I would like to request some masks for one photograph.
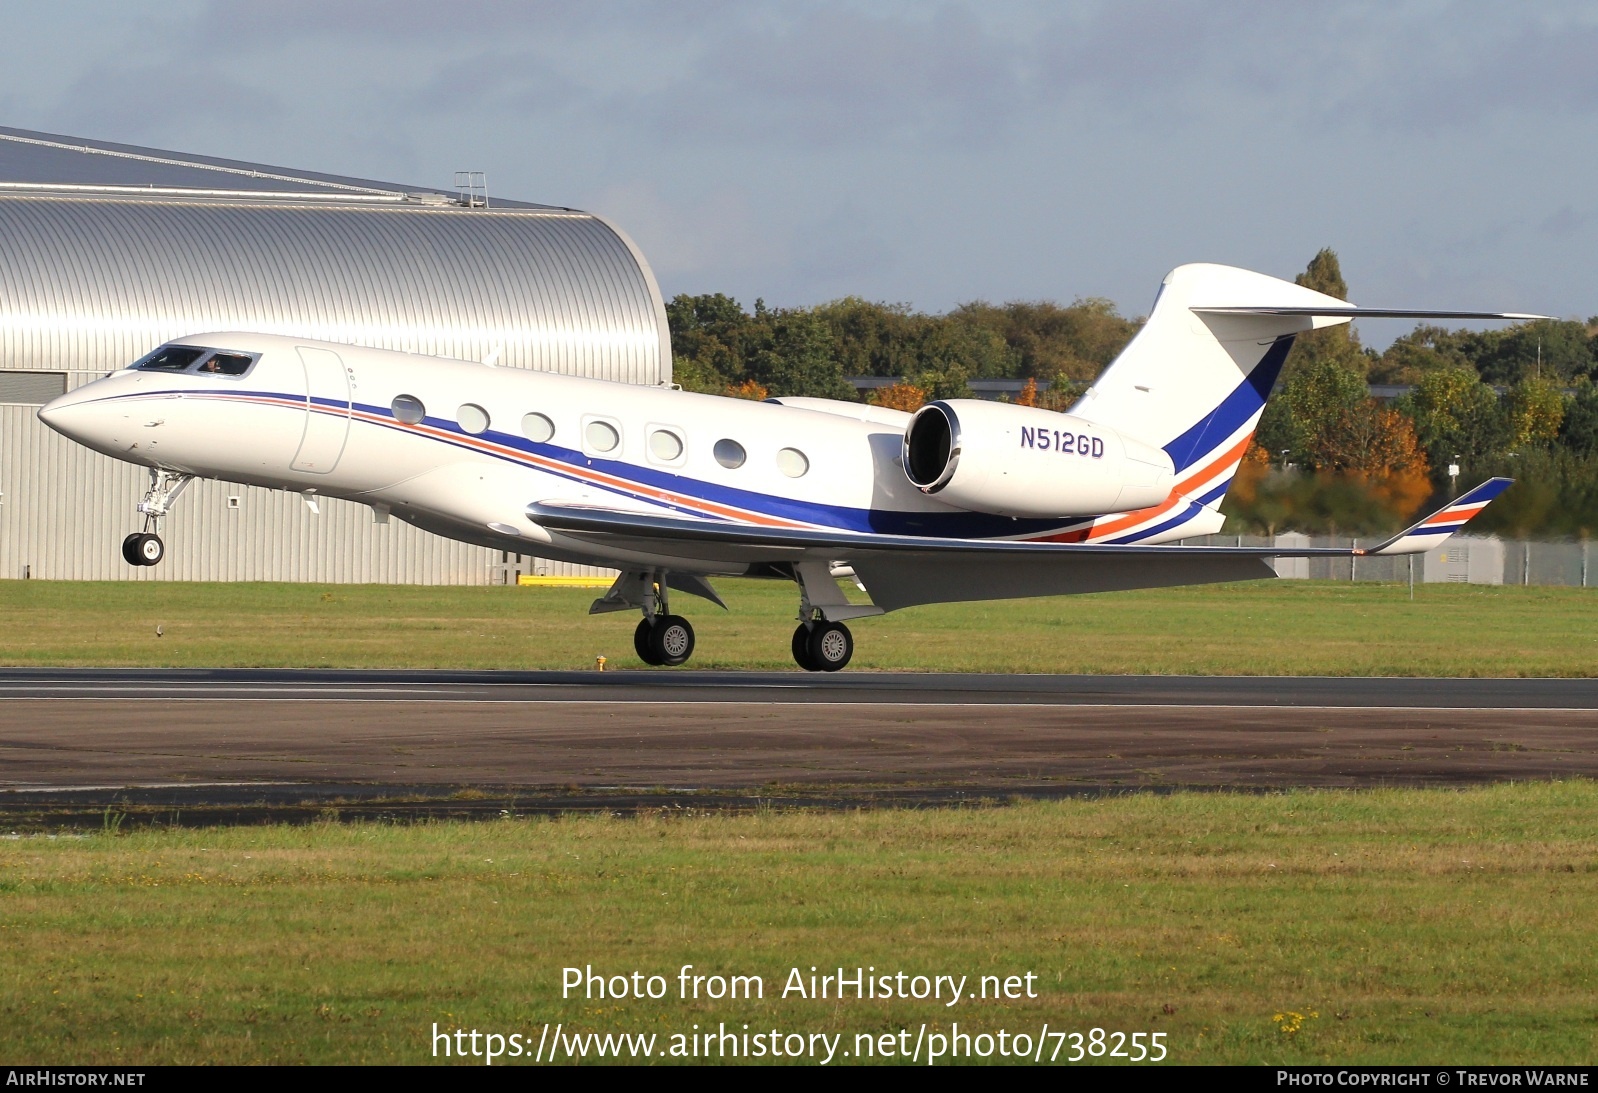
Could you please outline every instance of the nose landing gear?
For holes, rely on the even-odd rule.
[[[152,566],[157,564],[164,558],[164,544],[159,535],[152,533],[131,533],[122,542],[122,556],[132,566]]]
[[[165,552],[163,541],[158,533],[161,521],[169,512],[176,499],[193,479],[192,475],[154,468],[150,468],[150,484],[136,510],[144,516],[144,531],[125,536],[122,545],[122,556],[129,564],[137,566],[154,566],[163,560]]]

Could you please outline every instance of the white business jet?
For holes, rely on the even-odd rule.
[[[651,665],[681,665],[695,647],[692,626],[668,607],[673,590],[721,603],[708,578],[727,575],[791,579],[800,595],[793,658],[808,670],[840,670],[854,652],[847,620],[919,604],[1056,595],[1270,577],[1272,556],[1420,553],[1440,543],[1510,484],[1493,478],[1389,541],[1365,550],[1190,547],[1163,544],[1220,530],[1219,509],[1296,334],[1362,317],[1536,318],[1517,314],[1362,309],[1284,281],[1224,266],[1194,264],[1170,273],[1142,330],[1068,413],[976,400],[935,401],[913,414],[822,398],[785,398],[756,402],[248,332],[203,333],[170,342],[124,369],[54,399],[38,413],[47,425],[96,451],[150,468],[150,486],[138,506],[145,526],[122,544],[131,565],[154,565],[164,555],[160,523],[189,480],[205,477],[357,501],[436,534],[501,550],[617,568],[621,575],[592,611],[640,610],[635,649]],[[850,601],[838,578],[855,577],[870,602]]]

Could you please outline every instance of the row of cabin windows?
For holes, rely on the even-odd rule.
[[[673,464],[684,456],[685,446],[681,437],[670,429],[654,428],[648,438],[648,451],[654,461]],[[590,450],[601,453],[614,452],[621,444],[621,435],[614,425],[604,420],[593,419],[586,422],[583,431],[584,442]],[[477,435],[487,431],[491,422],[488,412],[479,405],[468,403],[457,408],[456,422],[464,432]],[[521,430],[524,436],[537,443],[549,442],[555,436],[555,427],[550,417],[531,411],[521,418]],[[746,450],[739,442],[724,437],[715,443],[711,452],[717,463],[728,469],[738,469],[748,460]],[[401,394],[393,400],[391,407],[396,419],[405,424],[420,424],[426,416],[425,406],[417,397]],[[809,470],[809,460],[799,449],[782,448],[776,455],[776,465],[781,472],[792,478],[803,477]]]

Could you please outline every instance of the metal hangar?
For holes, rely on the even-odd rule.
[[[516,572],[579,574],[581,568],[514,557],[432,536],[396,521],[378,523],[364,506],[324,499],[315,514],[294,494],[217,482],[195,482],[165,524],[170,556],[160,567],[129,567],[117,550],[146,484],[139,469],[73,445],[35,420],[37,407],[63,391],[127,364],[169,338],[221,328],[278,333],[643,384],[671,382],[669,333],[660,289],[645,259],[624,233],[601,217],[571,209],[489,198],[480,176],[458,177],[459,189],[425,189],[0,127],[0,578],[449,583],[478,584],[513,579]]]

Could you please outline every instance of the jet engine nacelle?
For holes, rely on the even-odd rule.
[[[1074,416],[1036,408],[972,400],[948,400],[929,403],[917,411],[904,436],[903,465],[910,482],[927,494],[970,511],[1035,518],[1097,515],[1158,505],[1168,497],[1174,483],[1174,466],[1166,451]]]

